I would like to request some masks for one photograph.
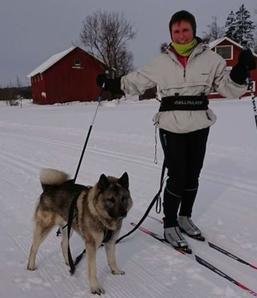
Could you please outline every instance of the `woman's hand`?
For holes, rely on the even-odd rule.
[[[250,49],[245,49],[247,50],[242,50],[238,58],[238,62],[232,69],[230,73],[230,78],[236,83],[241,85],[246,83],[246,80],[249,76],[249,71],[254,70],[256,67],[256,59],[252,53]]]
[[[243,67],[244,67],[249,71],[254,70],[256,67],[256,58],[252,53],[250,49],[246,49],[241,51],[239,56],[238,59],[238,64]]]
[[[110,93],[114,95],[120,94],[124,94],[124,93],[121,89],[121,82],[120,84],[121,77],[118,77],[113,79],[109,79],[106,74],[102,73],[103,74],[99,74],[96,78],[96,81],[97,85],[105,90],[110,92]]]

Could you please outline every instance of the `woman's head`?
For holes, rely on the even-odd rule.
[[[196,36],[196,21],[194,16],[190,13],[184,10],[175,13],[171,18],[169,23],[169,27],[171,36],[171,39],[176,43],[183,44],[190,43]]]

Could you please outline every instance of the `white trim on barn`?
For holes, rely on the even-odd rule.
[[[38,74],[41,74],[64,57],[71,52],[76,48],[80,48],[78,47],[72,47],[63,51],[53,55],[40,65],[29,74],[28,73],[27,77],[30,78]],[[86,52],[87,54],[91,56],[95,59],[99,61],[104,64],[105,63],[98,58],[93,55],[93,54]],[[82,49],[81,49],[81,50],[85,51]]]
[[[209,43],[209,48],[211,49],[215,47],[219,44],[225,40],[229,41],[231,43],[240,48],[243,48],[240,44],[229,38],[225,36],[225,37],[220,38],[213,41]],[[257,55],[254,51],[253,54],[256,58],[257,56]]]

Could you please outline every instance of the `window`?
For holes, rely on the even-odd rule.
[[[230,60],[233,59],[233,46],[231,45],[225,45],[223,46],[218,46],[215,48],[216,52],[217,53],[221,56],[226,60]]]
[[[78,69],[82,68],[81,63],[82,62],[78,59],[76,59],[75,58],[74,63],[72,68],[78,68]]]

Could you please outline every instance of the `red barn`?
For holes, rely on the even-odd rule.
[[[91,101],[96,99],[99,94],[99,88],[96,84],[96,76],[104,71],[105,67],[104,63],[82,49],[78,47],[72,47],[68,49],[52,56],[28,75],[31,79],[33,102],[39,104],[45,104],[62,103],[70,101]]]
[[[227,64],[227,69],[231,71],[232,68],[237,62],[239,54],[243,47],[238,43],[227,37],[223,37],[223,38],[218,39],[210,43],[209,46],[211,49],[219,54],[226,60]],[[251,77],[253,81],[253,89],[255,93],[256,96],[257,92],[256,90],[257,78],[257,71],[255,68],[255,70],[251,72]],[[209,98],[212,98],[223,97],[217,93],[213,92],[213,93],[209,95]],[[254,52],[254,55],[256,59],[256,64],[257,62],[257,56]]]

